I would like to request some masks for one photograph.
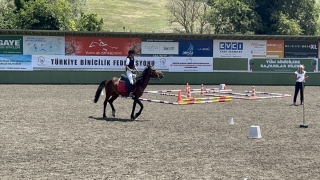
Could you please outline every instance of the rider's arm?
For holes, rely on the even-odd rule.
[[[130,71],[132,71],[128,66],[130,62],[130,59],[128,57],[126,60],[126,69]]]

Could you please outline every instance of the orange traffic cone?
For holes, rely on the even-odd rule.
[[[200,95],[204,95],[204,91],[203,84],[201,86],[201,91]]]
[[[257,97],[255,93],[255,88],[256,87],[252,86],[252,92],[251,97]]]
[[[181,94],[181,90],[179,90],[178,93],[177,102],[183,102],[183,100]]]

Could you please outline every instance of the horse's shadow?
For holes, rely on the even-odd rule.
[[[137,122],[150,121],[148,120],[139,120],[123,119],[111,117],[105,118],[101,117],[97,117],[89,116],[88,118],[97,120],[102,121],[118,122]]]

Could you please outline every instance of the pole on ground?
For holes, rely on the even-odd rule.
[[[305,102],[305,98],[304,93],[305,85],[303,81],[302,84],[302,93],[303,99],[302,104],[303,102],[302,106],[303,104],[303,124],[300,125],[300,128],[308,128],[308,124],[306,124],[305,119],[305,108],[304,106]]]

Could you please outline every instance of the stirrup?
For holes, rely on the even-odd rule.
[[[130,97],[134,98],[136,96],[132,93],[134,92],[130,92],[129,97]]]

